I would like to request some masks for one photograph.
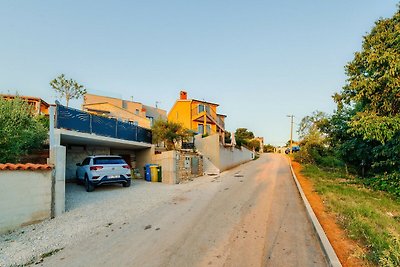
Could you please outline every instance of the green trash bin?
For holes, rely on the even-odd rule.
[[[162,167],[161,166],[157,166],[158,174],[158,182],[162,182]]]

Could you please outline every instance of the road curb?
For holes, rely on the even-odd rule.
[[[290,159],[289,160],[289,165],[291,170],[292,176],[306,208],[307,214],[312,223],[314,229],[319,241],[323,251],[328,261],[329,266],[334,267],[342,267],[342,266],[333,248],[326,235],[315,214],[302,189],[300,184],[296,176],[292,167]]]

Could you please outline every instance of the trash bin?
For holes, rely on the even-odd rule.
[[[145,176],[145,180],[149,182],[151,181],[151,170],[150,168],[152,164],[146,164],[144,168]]]
[[[158,182],[158,166],[156,165],[152,165],[150,166],[151,172],[150,170],[151,174],[151,181],[154,182]]]
[[[158,182],[162,182],[162,167],[161,166],[157,166],[158,172]]]

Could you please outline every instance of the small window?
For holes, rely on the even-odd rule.
[[[90,164],[90,159],[92,158],[87,158],[82,162],[82,166],[85,166]]]
[[[136,109],[135,112],[136,115],[139,115],[139,109]]]
[[[127,109],[127,102],[128,101],[124,100],[122,102],[122,107],[123,109]]]
[[[199,124],[198,127],[198,132],[199,134],[203,134],[204,132],[204,125],[203,124]]]
[[[207,134],[211,134],[211,126],[209,123],[206,128],[207,130]]]
[[[147,116],[147,117],[150,121],[150,126],[153,126],[154,122],[154,118],[150,116]]]
[[[205,111],[205,106],[203,104],[199,104],[198,107],[198,112],[200,113]]]

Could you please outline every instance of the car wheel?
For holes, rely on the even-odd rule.
[[[130,178],[127,182],[123,183],[123,187],[130,187],[131,185],[131,181]]]
[[[87,192],[91,192],[94,191],[94,186],[89,180],[86,174],[85,177],[85,188]]]

